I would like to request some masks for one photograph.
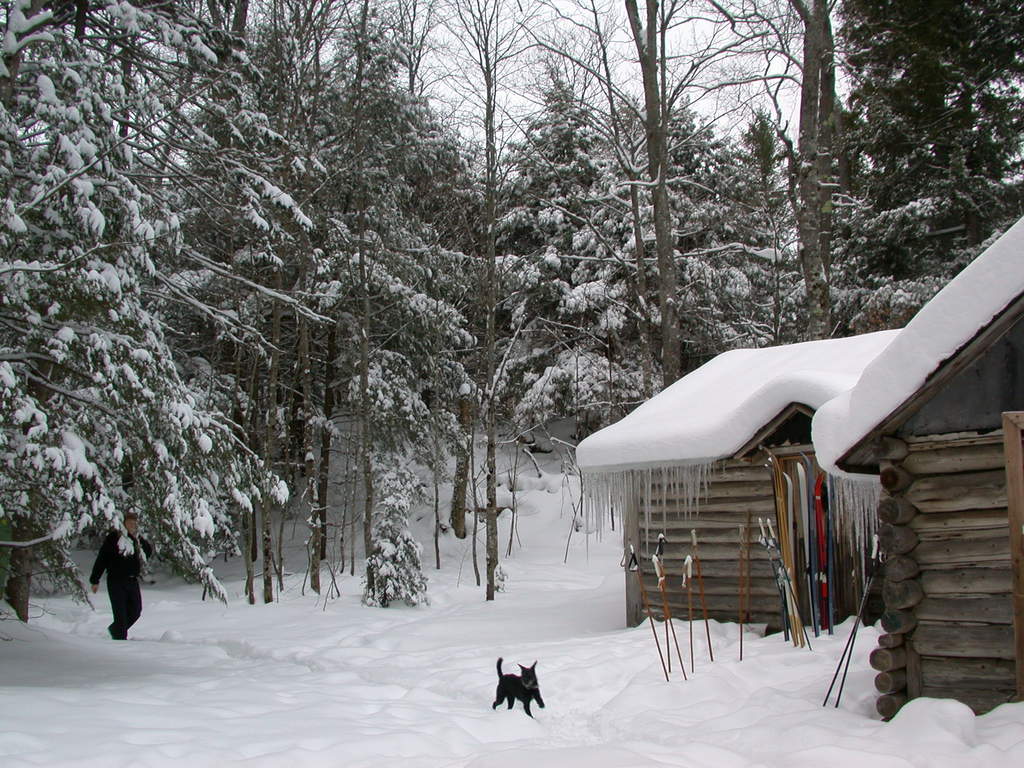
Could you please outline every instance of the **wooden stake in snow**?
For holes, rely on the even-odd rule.
[[[645,588],[633,545],[629,544],[630,556],[628,565],[628,569],[636,573],[638,583],[641,594],[643,604],[649,620],[664,675],[667,682],[670,680],[664,656],[662,653],[647,593]]]
[[[676,654],[684,680],[688,679],[685,670],[685,663],[680,650],[669,605],[666,588],[666,578],[661,558],[665,541],[664,533],[659,535],[656,553],[651,557],[658,580],[658,585],[662,600],[664,617],[666,625],[666,647],[668,643],[668,635],[670,630],[676,650]],[[667,668],[671,671],[671,652],[666,648],[669,663]]]
[[[691,672],[694,672],[693,628],[693,613],[692,590],[692,572],[693,560],[692,555],[687,555],[684,564],[684,586],[687,592],[689,639],[691,662]]]
[[[714,661],[713,651],[709,625],[709,621],[705,596],[704,585],[702,574],[701,563],[698,552],[697,534],[695,529],[691,529],[691,537],[693,552],[693,559],[696,566],[696,570],[702,611],[706,630],[710,660]]]
[[[749,547],[749,535],[750,515],[748,511],[746,526],[739,526],[740,545],[738,582],[739,596],[738,622],[739,626],[739,660],[743,661],[743,636],[744,624],[749,610],[750,570]]]

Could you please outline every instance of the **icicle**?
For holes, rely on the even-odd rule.
[[[643,544],[646,551],[651,548],[655,503],[661,503],[661,527],[667,524],[669,503],[679,504],[677,513],[687,518],[698,513],[701,499],[707,495],[710,475],[714,463],[702,463],[649,468],[641,468],[607,472],[584,473],[584,516],[587,532],[603,536],[606,523],[614,514],[622,521],[629,504],[636,505],[645,531]]]
[[[869,475],[829,475],[830,487],[832,491],[836,511],[837,527],[845,539],[853,544],[856,552],[868,552],[873,537],[877,530],[877,509],[881,494],[881,487],[877,476]]]

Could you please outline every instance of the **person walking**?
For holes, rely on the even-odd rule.
[[[138,512],[130,511],[125,514],[124,525],[127,532],[125,537],[117,528],[110,531],[101,546],[89,579],[93,594],[98,591],[99,582],[105,570],[107,574],[107,588],[114,620],[108,627],[109,635],[116,640],[126,640],[128,630],[140,617],[142,610],[142,601],[139,581],[144,557],[150,557],[153,551],[149,542],[138,533]]]

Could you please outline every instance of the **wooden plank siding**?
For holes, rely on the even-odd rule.
[[[911,503],[918,512],[906,525],[917,536],[917,545],[905,555],[921,568],[916,577],[924,597],[908,610],[914,614],[914,627],[906,636],[906,646],[916,663],[907,665],[906,693],[910,699],[919,695],[957,698],[980,714],[1012,698],[1016,689],[1010,537],[1005,462],[1001,432],[942,439],[938,436],[906,437],[909,451],[904,459],[889,465],[911,474],[910,484],[890,491],[892,497]]]
[[[680,498],[669,489],[662,489],[655,483],[646,512],[639,501],[636,514],[627,521],[631,527],[623,531],[626,541],[638,542],[637,555],[652,608],[658,618],[662,617],[661,599],[650,556],[654,552],[659,534],[665,534],[666,540],[662,560],[666,573],[666,589],[673,618],[686,620],[688,613],[687,592],[682,583],[685,558],[692,553],[691,530],[696,530],[708,616],[721,622],[736,622],[739,618],[739,588],[740,526],[750,525],[748,532],[750,563],[750,597],[747,621],[779,628],[779,596],[767,556],[758,542],[758,517],[775,516],[771,474],[767,467],[738,460],[721,460],[711,469],[706,496],[701,497],[694,513],[690,500]],[[639,602],[639,589],[627,591],[627,617],[633,625],[644,618]],[[703,618],[695,572],[692,593],[694,619]],[[637,577],[629,573],[634,585]]]
[[[1016,701],[1024,700],[1024,413],[1017,411],[1003,413],[1005,463],[1008,491],[1008,521],[1011,555],[1011,593],[1013,620],[1015,631],[1014,644],[1016,659]]]

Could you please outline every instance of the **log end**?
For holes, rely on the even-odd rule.
[[[903,693],[891,693],[878,697],[876,704],[876,710],[883,719],[888,720],[892,718],[907,702],[907,696]]]

